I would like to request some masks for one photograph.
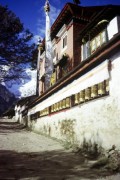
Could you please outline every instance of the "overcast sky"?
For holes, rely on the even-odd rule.
[[[21,21],[27,29],[28,28],[33,33],[36,38],[38,38],[38,35],[42,37],[44,37],[45,22],[45,18],[44,9],[45,0],[0,0],[0,4],[5,5],[7,5],[9,9],[13,11],[21,20]],[[49,0],[51,7],[51,19],[52,23],[53,23],[60,11],[64,6],[67,2],[74,2],[71,0]],[[81,0],[81,6],[94,6],[110,4],[115,4],[120,5],[120,0]]]

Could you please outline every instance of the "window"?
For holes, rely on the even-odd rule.
[[[87,43],[83,44],[82,49],[83,59],[81,60],[85,60],[88,56],[89,57],[91,53],[90,52],[90,42],[88,41]]]
[[[96,39],[93,39],[91,42],[91,52],[94,52],[96,48]]]
[[[63,49],[67,44],[67,34],[63,39]]]
[[[57,57],[56,56],[56,49],[54,49],[53,52],[53,58]]]
[[[101,34],[101,42],[102,44],[106,42],[107,39],[106,32],[107,31],[103,31]]]
[[[56,55],[56,59],[58,60],[58,52]]]
[[[101,46],[103,45],[101,44],[104,44],[107,40],[107,33],[106,28],[105,30],[101,32],[94,38],[89,41],[88,41],[84,43],[83,42],[82,49],[82,60],[85,60],[86,59],[92,54]]]
[[[91,40],[91,53],[92,53],[99,47],[104,43],[106,42],[107,38],[106,34],[106,30],[104,30],[104,31],[98,34],[95,38]]]
[[[96,37],[96,47],[99,47],[101,44],[101,40],[100,35]]]

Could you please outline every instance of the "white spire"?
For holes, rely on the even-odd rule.
[[[44,8],[45,10],[45,12],[49,12],[50,10],[50,5],[48,0],[46,0]]]
[[[46,15],[46,27],[45,42],[45,74],[46,72],[45,79],[45,90],[47,90],[49,88],[50,84],[50,80],[53,70],[53,65],[52,50],[51,36],[50,29],[51,31],[50,20],[49,14],[50,10],[50,5],[48,0],[46,0],[45,6],[44,7]]]

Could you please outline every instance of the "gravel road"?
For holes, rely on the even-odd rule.
[[[32,132],[28,131],[24,127],[13,120],[9,119],[0,119],[0,180],[80,180],[97,179],[97,177],[105,176],[110,174],[100,170],[90,170],[88,161],[87,164],[84,157],[69,151],[65,150],[63,146],[58,142],[54,140],[44,136],[36,134]]]

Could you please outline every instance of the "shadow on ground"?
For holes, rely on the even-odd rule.
[[[111,173],[102,169],[90,169],[90,165],[82,155],[73,153],[68,151],[46,151],[34,153],[20,152],[4,150],[0,150],[0,180],[6,180],[4,179],[11,180],[22,180],[20,179],[29,180],[27,179],[34,180],[74,180],[97,179],[97,177],[106,176],[111,174]],[[19,131],[24,132],[21,130],[25,129],[25,126],[18,124],[20,123],[10,121],[0,120],[0,133],[9,133]]]
[[[12,151],[0,151],[0,179],[9,179],[13,178],[14,179],[29,178],[33,179],[33,178],[41,180],[65,180],[70,179],[72,180],[77,178],[82,179],[88,178],[91,179],[95,179],[102,176],[110,175],[110,173],[104,171],[99,169],[95,170],[96,169],[91,169],[86,165],[84,157],[83,157],[79,155],[75,155],[74,153],[68,152],[57,151],[34,153],[19,153]]]

